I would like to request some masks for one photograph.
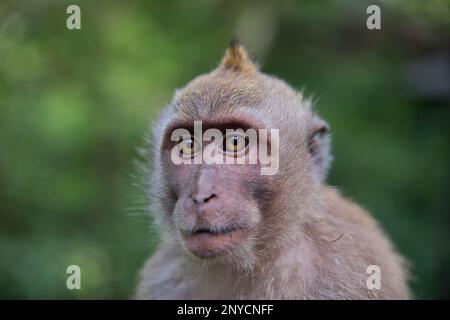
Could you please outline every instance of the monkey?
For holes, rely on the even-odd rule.
[[[183,88],[177,91],[153,129],[152,169],[149,181],[154,221],[161,234],[161,241],[157,249],[141,270],[135,295],[136,299],[388,299],[410,299],[408,286],[409,270],[406,259],[399,255],[386,235],[372,216],[358,205],[343,197],[339,191],[326,183],[331,160],[329,126],[315,111],[311,101],[282,80],[262,72],[241,44],[232,41],[218,67],[209,73],[196,77]],[[173,149],[182,144],[181,151],[195,149],[196,138],[191,135],[182,141],[170,139],[174,130],[181,128],[191,132],[195,121],[201,121],[204,128],[279,129],[279,170],[273,175],[261,175],[260,164],[174,164],[171,157]],[[367,284],[371,275],[368,271],[371,265],[379,268],[379,286],[374,288]],[[276,151],[268,138],[269,153]]]

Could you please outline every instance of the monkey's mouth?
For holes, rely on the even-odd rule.
[[[234,227],[207,227],[195,228],[191,231],[187,232],[181,232],[182,237],[187,249],[197,256],[204,258],[209,258],[218,256],[223,254],[246,239],[249,232],[247,228],[232,226]]]

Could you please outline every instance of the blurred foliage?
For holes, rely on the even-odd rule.
[[[417,89],[410,80],[421,76],[407,71],[414,62],[434,54],[447,53],[450,34],[450,1],[241,1],[71,1],[0,1],[0,298],[127,298],[132,296],[138,270],[154,248],[157,238],[150,230],[150,220],[145,209],[145,193],[133,188],[134,160],[145,133],[173,92],[192,78],[215,67],[231,37],[239,36],[268,73],[274,74],[315,97],[318,111],[332,126],[335,159],[329,182],[372,212],[392,238],[400,252],[410,260],[413,274],[412,287],[417,298],[450,298],[450,213],[449,168],[450,108],[448,91],[440,95],[416,95]],[[368,31],[365,26],[367,4],[379,4],[382,11],[382,31]],[[82,290],[67,291],[65,270],[70,263],[80,265],[82,272]],[[82,15],[82,31],[71,31],[66,28],[66,9],[69,4],[79,4]]]

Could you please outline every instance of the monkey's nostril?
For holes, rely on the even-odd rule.
[[[213,193],[208,197],[203,200],[204,204],[205,203],[212,199],[213,198],[217,196]]]
[[[212,199],[216,197],[216,194],[213,193],[206,197],[193,196],[192,194],[190,197],[193,201],[196,204],[200,204],[205,203]]]

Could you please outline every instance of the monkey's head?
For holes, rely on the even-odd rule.
[[[208,74],[197,77],[182,89],[177,91],[154,130],[155,149],[153,174],[151,182],[156,211],[160,212],[157,218],[165,230],[166,241],[174,240],[195,256],[202,258],[213,258],[217,261],[232,261],[243,266],[249,266],[265,250],[275,250],[271,244],[290,241],[284,238],[287,228],[297,228],[300,233],[302,225],[314,216],[315,205],[320,201],[317,191],[323,183],[329,163],[327,125],[314,114],[308,101],[281,80],[261,73],[239,44],[232,42],[218,68]],[[205,152],[213,156],[216,161],[206,161]],[[256,138],[252,139],[247,132],[256,132]],[[239,162],[243,157],[247,161]]]

